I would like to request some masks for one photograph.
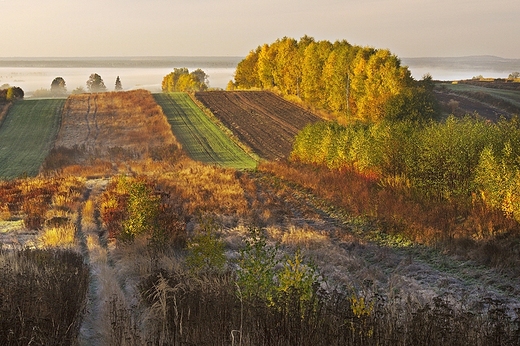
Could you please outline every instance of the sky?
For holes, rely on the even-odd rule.
[[[3,28],[0,46],[0,57],[87,57],[126,56],[244,56],[258,46],[286,36],[298,39],[306,34],[318,40],[347,40],[350,44],[388,49],[400,57],[454,57],[476,55],[491,55],[507,58],[520,59],[520,46],[517,41],[520,30],[520,3],[515,0],[242,0],[0,0],[0,24]]]

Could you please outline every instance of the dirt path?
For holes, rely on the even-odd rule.
[[[94,204],[106,187],[108,180],[104,179],[92,179],[87,182],[87,191],[84,196],[84,202],[78,211],[77,228],[78,236],[84,257],[90,268],[91,280],[88,293],[86,312],[80,331],[80,345],[97,346],[122,344],[112,328],[115,316],[118,311],[114,308],[118,304],[126,302],[125,295],[117,280],[116,269],[111,262],[109,254],[110,250],[99,218],[98,206]]]

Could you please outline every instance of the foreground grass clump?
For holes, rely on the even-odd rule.
[[[76,345],[81,318],[85,304],[89,273],[88,268],[83,262],[82,256],[71,251],[26,250],[22,251],[0,251],[0,298],[0,345],[27,345],[31,344],[46,345]]]
[[[480,309],[462,304],[455,305],[445,296],[437,296],[429,303],[420,303],[412,297],[408,299],[380,292],[374,292],[367,288],[362,292],[345,288],[331,289],[301,251],[282,254],[280,244],[271,244],[262,231],[254,228],[245,239],[239,256],[222,266],[220,261],[207,262],[193,270],[193,262],[184,262],[183,257],[164,254],[157,256],[151,272],[140,281],[139,290],[145,309],[146,322],[138,339],[154,344],[269,345],[443,345],[515,345],[520,339],[520,326],[516,324],[516,314],[509,315],[505,306],[498,301],[481,302]],[[204,242],[197,236],[198,243],[187,250],[187,259],[206,251],[215,259],[221,243],[220,238],[204,236]],[[127,260],[141,263],[146,262],[131,252]],[[117,325],[118,330],[129,329],[123,325]]]
[[[68,223],[67,225],[49,228],[44,231],[41,237],[41,240],[46,247],[50,247],[69,248],[75,246],[75,234],[76,230],[73,224]]]

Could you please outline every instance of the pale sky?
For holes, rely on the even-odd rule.
[[[352,44],[380,48],[387,48],[400,57],[452,57],[472,55],[494,55],[506,58],[520,59],[520,0],[275,0],[0,0],[0,23],[2,30],[0,45],[0,57],[20,57],[161,56],[244,56],[251,50],[264,43],[270,43],[285,36],[298,39],[306,34],[318,40],[346,40]]]

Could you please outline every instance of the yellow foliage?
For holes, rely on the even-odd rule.
[[[68,225],[46,229],[41,237],[41,241],[44,247],[71,247],[75,245],[75,228],[73,224],[68,224]]]
[[[355,316],[359,318],[369,316],[372,312],[374,308],[374,302],[368,303],[365,299],[364,297],[358,297],[354,294],[350,299],[352,312],[353,312]]]
[[[0,221],[8,221],[11,217],[11,213],[7,205],[3,205],[1,206],[0,207]]]
[[[72,202],[72,198],[70,196],[62,194],[57,194],[53,196],[52,200],[52,204],[57,207],[65,207]]]

